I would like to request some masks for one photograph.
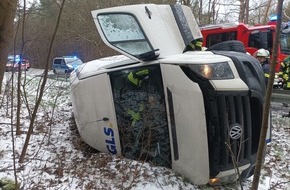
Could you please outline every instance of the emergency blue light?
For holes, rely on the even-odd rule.
[[[16,56],[12,55],[8,55],[8,59],[10,60],[15,59],[19,59],[20,57],[20,55],[14,55]]]
[[[12,55],[9,55],[8,58],[8,60],[17,62],[21,61],[21,59],[20,55],[14,55],[16,56]]]
[[[277,21],[277,16],[278,15],[274,14],[270,16],[269,19],[271,21]]]
[[[79,57],[75,56],[62,56],[65,58],[70,58],[77,59]]]

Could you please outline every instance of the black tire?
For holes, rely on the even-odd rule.
[[[227,41],[221,42],[212,46],[207,49],[207,51],[214,51],[212,50],[219,51],[233,51],[246,53],[246,51],[243,43],[239,41],[235,40],[230,40],[232,41]]]
[[[56,70],[54,69],[53,68],[53,73],[56,74]]]

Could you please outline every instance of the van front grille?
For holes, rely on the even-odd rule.
[[[256,154],[258,146],[262,116],[262,104],[255,98],[250,96],[248,92],[231,93],[229,92],[218,92],[216,93],[208,93],[212,95],[205,97],[205,101],[207,125],[210,161],[211,177],[213,177],[220,172],[234,168],[234,161],[239,165],[249,164],[251,155]],[[231,129],[234,134],[230,134]],[[238,135],[238,138],[233,135]],[[239,133],[241,129],[241,135]]]

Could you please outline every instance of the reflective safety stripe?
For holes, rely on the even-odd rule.
[[[132,121],[131,126],[135,126],[136,122],[140,120],[141,117],[139,112],[135,112],[132,110],[128,110],[128,113],[131,117]]]
[[[201,47],[202,47],[202,43],[203,42],[197,41],[195,45]]]
[[[270,75],[267,73],[266,73],[263,75],[267,78],[269,78]]]
[[[131,71],[128,76],[129,81],[136,85],[138,85],[139,81],[139,79],[135,78],[134,79],[134,75]]]
[[[194,51],[195,49],[195,45],[192,43],[190,43],[189,45]]]
[[[141,118],[141,116],[140,111],[141,113],[144,109],[144,105],[143,104],[139,104],[139,110],[138,112],[134,112],[134,111],[129,109],[127,113],[131,116],[132,121],[131,126],[135,126],[136,122],[138,122]]]
[[[149,70],[148,69],[144,69],[139,71],[138,70],[135,74],[135,77],[133,72],[131,72],[129,73],[128,78],[134,85],[140,86],[142,81],[140,78],[141,77],[143,77],[149,74]]]
[[[284,62],[281,62],[281,66],[284,67],[285,67],[285,66]]]
[[[146,69],[136,72],[136,75],[140,76],[144,75],[148,75],[149,74],[149,70],[147,69]]]

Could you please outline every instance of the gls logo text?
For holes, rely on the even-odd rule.
[[[112,128],[110,128],[104,127],[104,132],[106,136],[110,138],[110,139],[105,140],[105,141],[107,145],[107,147],[106,145],[108,151],[113,154],[117,154],[117,153],[114,137],[114,132]]]

